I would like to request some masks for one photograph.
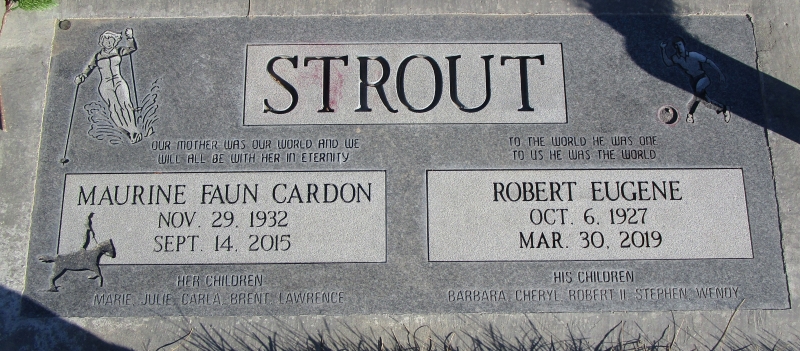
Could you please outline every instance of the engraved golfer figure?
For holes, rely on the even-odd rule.
[[[721,82],[724,83],[726,79],[724,75],[715,63],[702,54],[695,52],[688,51],[684,40],[680,37],[675,37],[670,40],[672,45],[675,50],[675,54],[670,57],[666,51],[667,43],[660,43],[663,62],[669,67],[676,65],[689,77],[693,95],[687,105],[688,113],[686,119],[687,123],[694,123],[694,114],[699,103],[701,102],[708,108],[714,110],[717,114],[722,113],[726,123],[730,122],[730,113],[725,105],[713,100],[708,96],[707,89],[710,86],[711,82],[703,67],[710,67],[718,74]]]
[[[67,271],[90,271],[95,273],[87,278],[90,279],[95,279],[99,278],[99,286],[103,287],[103,278],[99,266],[99,262],[102,255],[105,255],[115,259],[116,253],[112,240],[107,240],[100,243],[97,243],[92,225],[92,218],[95,213],[90,213],[87,219],[86,230],[86,238],[84,243],[82,249],[74,252],[53,257],[44,255],[39,257],[39,260],[46,263],[54,263],[50,280],[50,286],[48,291],[57,292],[56,280],[62,276]],[[90,238],[95,241],[96,246],[91,249],[87,250],[90,242]]]
[[[110,118],[116,126],[127,134],[131,143],[136,143],[142,140],[142,134],[136,124],[135,109],[131,99],[131,92],[127,83],[120,73],[120,66],[123,56],[131,55],[137,48],[132,29],[128,27],[124,32],[126,43],[126,47],[118,47],[123,35],[106,30],[99,38],[99,45],[103,48],[93,56],[85,69],[75,79],[75,83],[80,86],[96,67],[100,74],[100,82],[98,88],[98,92],[107,106]]]

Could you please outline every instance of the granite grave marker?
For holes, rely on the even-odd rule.
[[[76,20],[56,30],[44,118],[25,296],[64,316],[224,315],[682,310],[737,308],[780,309],[789,308],[776,204],[751,23],[739,16],[618,16],[600,20],[592,16],[399,16],[387,17]],[[623,36],[605,23],[616,22],[636,34]]]

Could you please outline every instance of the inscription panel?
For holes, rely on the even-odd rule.
[[[630,169],[626,170],[428,171],[428,215],[429,253],[431,261],[511,261],[741,258],[752,258],[749,224],[741,169],[652,170]]]
[[[182,264],[384,262],[386,253],[384,172],[249,172],[242,173],[104,174],[67,174],[58,253],[69,253],[81,247],[86,239],[87,217],[91,214],[95,241],[113,238],[117,253],[113,260],[102,260],[114,264]]]
[[[481,123],[563,123],[567,121],[561,44],[510,44],[480,43],[412,44],[396,43],[392,44],[283,45],[248,45],[244,116],[244,125],[321,124],[390,124]],[[316,112],[325,112],[325,118],[319,118]]]

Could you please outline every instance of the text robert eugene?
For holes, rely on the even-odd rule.
[[[91,304],[95,306],[159,306],[182,305],[255,305],[278,304],[294,305],[311,304],[343,304],[347,302],[347,293],[339,289],[321,290],[306,290],[270,292],[260,291],[218,291],[225,288],[254,288],[263,287],[265,276],[261,274],[210,274],[206,275],[178,275],[175,283],[177,288],[202,288],[217,289],[213,291],[159,292],[125,293],[93,293]]]

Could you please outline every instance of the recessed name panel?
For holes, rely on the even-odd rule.
[[[560,44],[496,44],[476,43],[398,44],[273,45],[248,45],[245,84],[244,125],[357,124],[567,123],[562,51]]]
[[[182,264],[384,262],[386,258],[385,187],[385,172],[244,172],[222,173],[112,174],[67,174],[59,240],[59,254],[77,251],[88,241],[90,245],[112,239],[116,254],[112,264]]]
[[[517,261],[748,258],[753,258],[742,173],[740,169],[628,169],[622,170],[428,171],[429,255],[431,261]]]

